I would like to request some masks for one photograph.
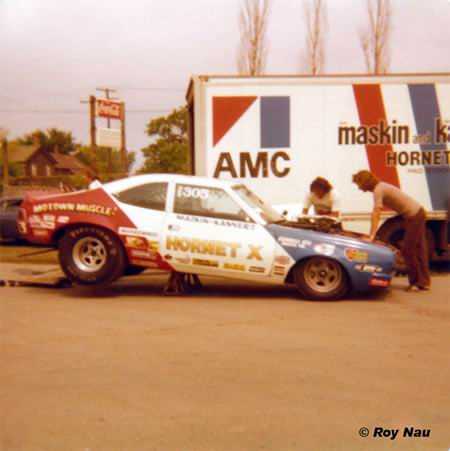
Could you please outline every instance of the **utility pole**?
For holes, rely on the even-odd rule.
[[[105,98],[109,100],[113,100],[117,98],[114,98],[110,97],[110,93],[116,92],[116,90],[111,88],[105,87],[97,87],[96,90],[99,91],[103,91],[105,95]],[[108,146],[108,171],[110,175],[112,172],[112,148]],[[111,123],[111,121],[109,117],[107,119],[107,127],[109,130]]]
[[[91,145],[95,150],[96,144],[96,123],[95,116],[96,100],[95,96],[90,95],[89,99],[90,113],[90,131]]]
[[[125,123],[126,125],[125,118],[125,103],[121,102],[120,106],[121,118],[121,149],[120,147],[121,157],[122,169],[125,175],[128,176],[128,165],[126,149],[126,136]]]
[[[81,100],[80,103],[85,104],[89,104],[90,128],[90,144],[94,152],[93,163],[95,173],[98,171],[96,155],[96,122],[95,118],[96,110],[95,112],[96,106],[96,96],[89,95],[89,100]]]

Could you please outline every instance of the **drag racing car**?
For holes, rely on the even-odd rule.
[[[132,177],[105,184],[93,182],[88,190],[42,197],[26,197],[20,210],[18,224],[21,233],[28,241],[57,247],[62,270],[73,283],[85,285],[108,284],[124,275],[135,274],[148,268],[198,275],[208,275],[275,284],[295,284],[301,296],[312,299],[335,299],[343,297],[351,290],[364,291],[374,287],[389,287],[394,263],[394,254],[388,247],[348,236],[344,232],[318,231],[287,220],[245,186],[232,181],[176,175],[153,174]]]

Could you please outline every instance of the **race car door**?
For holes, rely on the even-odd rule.
[[[245,212],[236,200],[223,188],[199,186],[190,184],[175,184],[173,208],[168,214],[163,241],[163,255],[173,268],[181,272],[229,276],[251,279],[267,276],[272,268],[275,250],[275,243],[272,237],[263,226],[253,221]]]

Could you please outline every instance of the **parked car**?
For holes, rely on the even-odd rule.
[[[4,197],[0,199],[0,241],[1,243],[18,241],[21,237],[17,225],[17,218],[19,211],[20,206],[23,200],[23,197]]]
[[[387,287],[390,283],[394,262],[394,253],[386,246],[365,241],[341,233],[324,233],[287,220],[242,184],[223,180],[164,174],[155,174],[132,177],[102,185],[95,181],[88,190],[58,195],[25,198],[18,221],[22,235],[32,242],[58,247],[61,267],[71,281],[85,286],[109,283],[137,268],[154,268],[191,274],[220,276],[237,279],[279,284],[294,283],[303,297],[315,299],[333,299],[345,296],[351,289],[364,291],[374,287]]]

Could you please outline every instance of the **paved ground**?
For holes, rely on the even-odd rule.
[[[251,450],[448,450],[450,446],[450,275],[436,275],[432,293],[407,294],[400,290],[406,281],[398,278],[389,294],[337,302],[317,303],[296,300],[294,291],[248,285],[236,286],[224,281],[209,281],[202,295],[185,298],[166,298],[159,296],[164,279],[158,276],[121,282],[104,291],[26,287],[0,287],[1,348],[0,397],[0,450],[42,451]],[[432,429],[430,438],[360,438],[357,431],[365,425],[371,436],[375,427],[400,428],[400,436],[405,426]]]

